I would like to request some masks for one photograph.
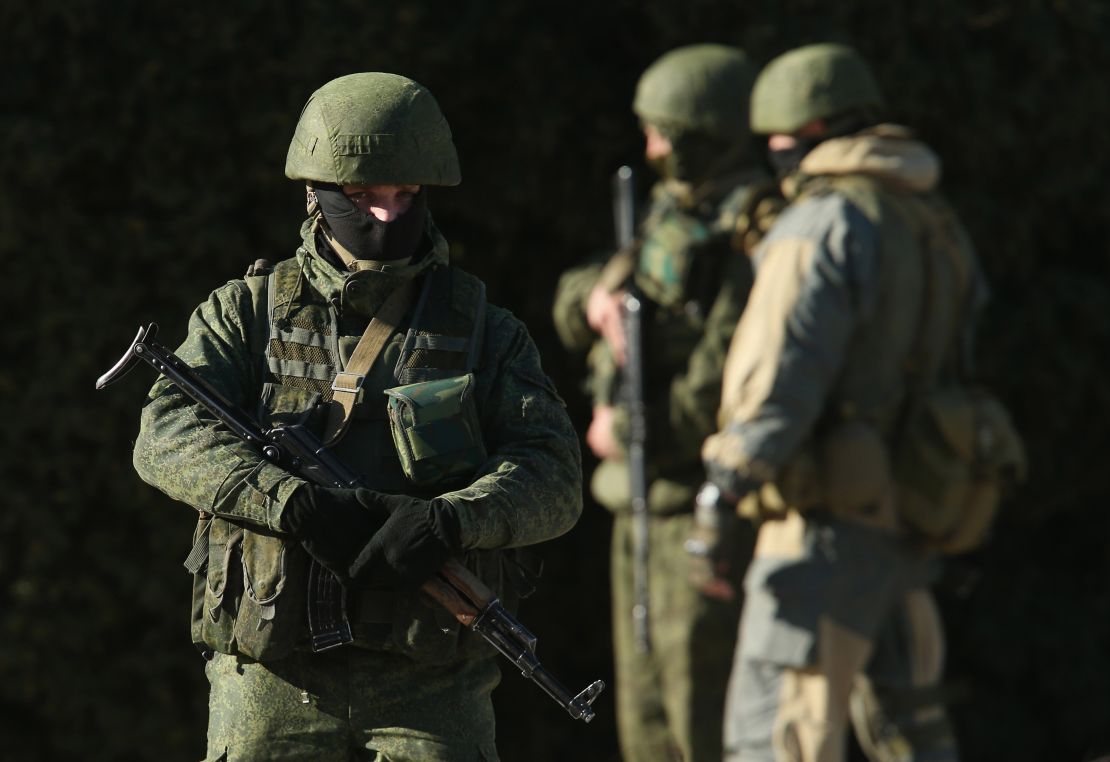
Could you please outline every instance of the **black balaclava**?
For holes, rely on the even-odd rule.
[[[338,185],[314,182],[313,187],[320,209],[335,240],[357,259],[384,261],[404,259],[416,255],[424,233],[427,214],[427,194],[423,186],[414,197],[412,205],[405,213],[388,223],[380,221],[372,215],[363,213],[354,202],[349,199]]]
[[[817,138],[798,138],[794,146],[788,149],[774,150],[768,149],[767,154],[768,160],[778,179],[782,180],[797,171],[802,161],[810,151],[827,138],[821,137]]]
[[[853,134],[879,122],[878,112],[870,109],[853,111],[827,118],[825,132],[819,136],[796,139],[796,145],[789,149],[767,151],[768,160],[777,177],[781,180],[797,171],[807,154],[824,141]]]

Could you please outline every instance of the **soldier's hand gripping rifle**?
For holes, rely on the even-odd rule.
[[[365,486],[360,476],[335,457],[317,436],[300,424],[264,429],[248,414],[231,403],[170,350],[155,341],[157,324],[141,329],[120,361],[96,381],[97,390],[119,379],[141,359],[156,369],[187,395],[223,422],[233,433],[260,451],[264,457],[290,472],[321,486],[347,488]],[[595,681],[577,695],[573,695],[536,659],[536,637],[506,611],[494,594],[468,569],[452,558],[421,589],[429,596],[450,611],[461,624],[479,634],[575,718],[588,722],[595,716],[591,705],[604,687],[603,681]],[[352,640],[345,610],[345,590],[335,577],[313,561],[309,576],[309,622],[314,650],[324,650]],[[313,608],[313,601],[334,600],[333,608]]]
[[[633,534],[634,603],[632,612],[636,649],[642,653],[650,652],[648,563],[649,559],[649,535],[645,454],[646,428],[643,375],[642,303],[634,283],[635,265],[623,299],[623,323],[625,338],[625,362],[623,370],[623,394],[629,417],[628,456]],[[613,180],[614,214],[618,251],[627,251],[633,244],[635,227],[634,180],[631,168],[623,165],[615,174]]]

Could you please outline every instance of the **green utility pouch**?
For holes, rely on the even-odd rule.
[[[208,552],[206,566],[195,573],[192,620],[192,640],[198,648],[232,654],[234,640],[233,631],[236,613],[242,594],[241,577],[239,573],[239,549],[243,536],[243,530],[222,519],[201,517],[194,540],[207,538]]]
[[[304,586],[286,584],[288,580],[303,579],[306,573],[307,557],[299,547],[286,543],[279,537],[241,529],[223,519],[202,516],[196,531],[194,547],[200,542],[207,542],[206,567],[194,569],[194,587],[191,629],[193,643],[203,652],[239,653],[258,660],[282,658],[307,636],[299,615],[306,605]]]
[[[307,577],[307,556],[298,544],[286,542],[282,537],[245,530],[241,547],[241,567],[242,593],[232,630],[238,652],[257,660],[278,659],[290,653],[298,643],[305,639],[304,625],[300,617],[291,614],[304,611],[307,604],[305,585],[287,584],[290,580],[301,580]]]
[[[1023,444],[1005,407],[987,391],[972,386],[935,390],[926,394],[910,414],[894,453],[893,470],[898,489],[898,516],[939,552],[953,554],[971,550],[982,543],[989,531],[1004,487],[1025,477],[1026,461]]]
[[[474,373],[444,379],[424,381],[386,389],[391,432],[406,477],[416,486],[440,485],[472,476],[487,456],[481,433],[477,410],[473,395],[476,383]]]

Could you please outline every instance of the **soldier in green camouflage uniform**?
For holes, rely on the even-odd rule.
[[[769,135],[769,150],[790,203],[754,253],[755,285],[729,353],[723,392],[722,431],[707,440],[703,455],[713,483],[745,514],[763,519],[745,582],[746,600],[726,716],[726,759],[747,762],[836,762],[844,758],[849,717],[868,756],[875,761],[954,762],[958,754],[938,691],[943,662],[943,632],[929,586],[937,558],[906,523],[904,495],[893,468],[906,410],[917,390],[949,373],[968,344],[972,314],[983,293],[976,258],[963,227],[937,191],[940,159],[906,128],[882,123],[883,99],[867,64],[849,47],[822,43],[788,52],[768,64],[753,87],[752,131]]]
[[[635,245],[602,263],[569,270],[560,281],[554,307],[555,324],[567,349],[588,352],[593,415],[586,440],[600,460],[590,484],[596,500],[613,512],[611,575],[619,739],[626,762],[720,760],[721,713],[741,602],[738,584],[752,532],[734,521],[718,535],[715,550],[728,546],[731,563],[693,579],[684,544],[695,529],[694,496],[705,475],[698,456],[703,439],[713,431],[724,360],[730,338],[745,304],[752,274],[743,247],[755,228],[750,222],[767,177],[756,166],[747,124],[747,97],[756,71],[740,51],[720,45],[693,45],[670,51],[649,67],[638,82],[634,106],[645,131],[647,160],[661,173]],[[649,519],[650,653],[639,653],[633,633],[634,560],[629,468],[626,458],[629,418],[618,395],[625,347],[618,300],[631,280],[643,304],[643,358],[647,427],[646,451]]]
[[[458,164],[448,125],[430,92],[395,74],[363,73],[334,79],[312,95],[303,111],[288,153],[286,175],[309,184],[309,212],[295,257],[218,288],[194,313],[178,354],[230,402],[257,412],[264,425],[304,422],[324,437],[338,429],[334,450],[372,489],[331,489],[312,485],[265,460],[164,379],[155,383],[143,413],[134,466],[146,481],[201,512],[193,555],[206,561],[196,564],[192,638],[206,656],[211,689],[207,760],[496,760],[491,694],[500,676],[490,648],[417,590],[448,558],[456,555],[501,595],[513,597],[511,549],[549,539],[570,529],[581,510],[580,456],[575,432],[524,325],[507,311],[485,303],[481,281],[448,264],[447,245],[427,212],[427,186],[459,183]],[[311,559],[345,581],[354,643],[315,654],[308,644],[306,571]],[[402,288],[413,295],[371,366],[363,374],[350,371],[352,354],[371,318]],[[353,409],[342,413],[341,396],[354,400]]]

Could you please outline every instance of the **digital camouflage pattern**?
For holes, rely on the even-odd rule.
[[[659,183],[653,191],[653,204],[641,227],[642,241],[634,278],[649,303],[644,315],[645,375],[648,439],[649,510],[656,514],[690,510],[703,473],[699,452],[703,439],[715,430],[715,419],[720,400],[720,375],[732,334],[744,308],[752,275],[747,257],[731,248],[732,225],[763,176],[754,171],[732,178],[740,182],[698,209],[690,209],[674,183]],[[583,317],[588,294],[603,276],[600,265],[588,265],[564,273],[557,288],[553,313],[560,337],[569,350],[589,347],[590,375],[585,384],[595,404],[619,406],[620,371],[609,350],[587,326]],[[618,512],[630,510],[627,468],[624,462],[606,461],[599,466],[592,483],[593,494],[607,509]],[[615,426],[619,441],[627,442],[628,416],[618,409]]]
[[[898,520],[885,443],[892,438],[906,392],[906,358],[918,344],[922,315],[928,315],[927,354],[915,358],[927,372],[936,373],[943,353],[971,327],[960,308],[970,296],[956,288],[949,263],[936,262],[935,293],[926,296],[923,239],[946,231],[918,231],[901,197],[935,197],[940,160],[902,128],[884,126],[817,144],[784,186],[792,201],[755,253],[756,282],[728,356],[722,405],[722,431],[708,439],[703,451],[706,461],[767,484],[744,502],[747,510],[764,518],[745,582],[746,600],[726,721],[726,760],[772,762],[785,758],[822,762],[843,760],[850,701],[858,698],[855,675],[888,681],[892,689],[871,690],[853,719],[872,727],[895,723],[887,738],[913,739],[913,759],[956,760],[955,746],[935,690],[941,673],[943,643],[927,587],[933,569],[930,555],[897,534]],[[910,631],[902,630],[901,661],[879,646],[899,624],[905,600],[913,600]],[[876,760],[899,758],[880,740],[872,751]]]
[[[281,533],[283,506],[303,481],[271,464],[162,379],[155,383],[144,409],[134,465],[144,479],[176,499],[211,515],[208,569],[197,577],[201,589],[194,613],[194,639],[217,651],[262,660],[253,670],[209,670],[213,696],[232,705],[269,678],[258,676],[289,659],[315,659],[305,653],[305,553]],[[370,486],[386,492],[443,497],[457,509],[466,561],[498,589],[502,569],[493,551],[536,543],[561,534],[572,526],[581,510],[580,457],[575,434],[560,399],[540,365],[538,353],[524,326],[508,312],[487,304],[472,396],[486,456],[467,479],[416,485],[407,480],[390,434],[386,388],[401,386],[396,375],[404,336],[403,327],[390,341],[368,375],[350,429],[335,451],[347,464],[365,474]],[[297,341],[286,341],[278,367],[269,364],[258,339],[256,292],[243,281],[233,281],[215,291],[191,316],[188,335],[176,353],[228,400],[250,411],[258,406],[266,423],[305,421],[319,433],[323,380],[313,387],[313,368],[332,362],[331,374],[345,363],[372,313],[403,279],[421,277],[431,266],[445,266],[447,246],[429,219],[427,233],[433,249],[418,263],[401,267],[385,266],[344,274],[318,247],[317,218],[302,225],[303,244],[294,259],[277,265],[276,272],[293,271],[307,311],[278,297],[275,318],[289,337],[301,337],[300,358],[291,357]],[[494,663],[486,669],[461,667],[491,654],[478,637],[460,634],[451,616],[421,600],[418,593],[386,589],[372,580],[352,591],[352,624],[358,647],[370,654],[395,654],[383,679],[409,685],[407,696],[419,706],[423,678],[440,668],[460,678],[442,681],[442,701],[455,707],[478,700],[472,738],[477,746],[492,738],[492,718],[483,726]],[[217,740],[225,733],[259,735],[247,720],[232,729],[214,712],[210,731]],[[444,756],[428,759],[457,759],[456,738],[443,738]],[[339,308],[330,321],[312,322],[311,316]],[[319,660],[313,667],[326,674],[330,660]],[[435,727],[422,720],[418,725],[435,735]],[[333,685],[344,685],[340,674],[333,674]],[[280,722],[294,722],[297,715],[284,715]],[[460,270],[455,280],[468,282]]]
[[[506,311],[491,305],[487,311],[484,342],[475,395],[479,403],[482,429],[490,454],[475,480],[463,488],[442,494],[459,509],[463,548],[480,549],[528,545],[554,537],[571,528],[581,508],[577,439],[560,398],[540,365],[539,355],[523,324]],[[142,428],[135,449],[135,466],[143,478],[175,499],[199,510],[278,533],[284,500],[303,481],[272,464],[192,404],[165,379],[158,380],[143,411]],[[190,319],[188,335],[176,353],[227,398],[246,409],[255,408],[261,386],[260,364],[250,353],[250,293],[243,281],[233,281],[215,291]],[[306,282],[327,300],[343,300],[345,284],[356,279],[323,260],[316,252],[311,226],[306,225],[304,246],[297,253]],[[341,323],[345,335],[357,339],[366,316]],[[368,389],[365,396],[386,411],[387,397]],[[445,254],[445,243],[436,231],[437,249]],[[347,460],[354,467],[361,466],[355,457]]]
[[[348,762],[353,759],[380,762],[491,762],[498,759],[494,741],[495,721],[489,697],[501,677],[493,660],[464,661],[445,668],[414,665],[403,657],[349,647],[317,654],[299,653],[267,665],[219,653],[205,668],[212,688],[209,700],[210,722],[206,762],[250,760],[303,760],[307,762]]]
[[[642,242],[630,271],[643,297],[644,368],[647,425],[646,464],[648,485],[650,630],[654,650],[647,655],[637,653],[632,625],[633,577],[632,525],[628,466],[625,460],[603,460],[592,474],[591,491],[598,502],[615,513],[611,557],[612,607],[616,677],[617,720],[622,756],[628,762],[668,759],[719,760],[721,753],[721,714],[741,603],[739,597],[723,602],[704,597],[689,580],[690,564],[683,545],[692,528],[694,497],[705,476],[699,457],[702,440],[714,430],[725,354],[750,288],[750,266],[743,250],[734,247],[741,217],[746,230],[762,174],[748,170],[700,185],[701,197],[682,183],[660,182],[653,191],[653,204],[639,230]],[[588,390],[595,404],[617,406],[613,431],[619,442],[628,442],[628,416],[620,406],[620,372],[608,347],[588,326],[583,315],[590,290],[610,277],[610,266],[588,265],[564,273],[555,294],[554,317],[561,340],[569,350],[589,352]],[[733,568],[736,590],[745,561],[738,558]],[[739,547],[750,547],[751,535],[740,540]]]
[[[653,517],[649,525],[650,560],[648,586],[652,653],[643,655],[634,648],[635,634],[630,612],[635,601],[634,578],[633,521],[628,513],[615,516],[612,537],[611,565],[613,630],[618,731],[625,760],[718,760],[721,754],[721,715],[725,700],[742,598],[725,601],[707,597],[689,583],[690,561],[683,544],[693,531],[694,515],[680,512],[666,517]],[[741,591],[745,558],[750,556],[755,532],[749,527],[741,527],[735,539],[736,557],[728,577],[735,590]]]
[[[287,155],[285,173],[288,178],[337,184],[375,184],[457,185],[462,180],[449,126],[434,97],[426,88],[403,76],[375,71],[344,76],[330,81],[311,95],[301,114]]]

